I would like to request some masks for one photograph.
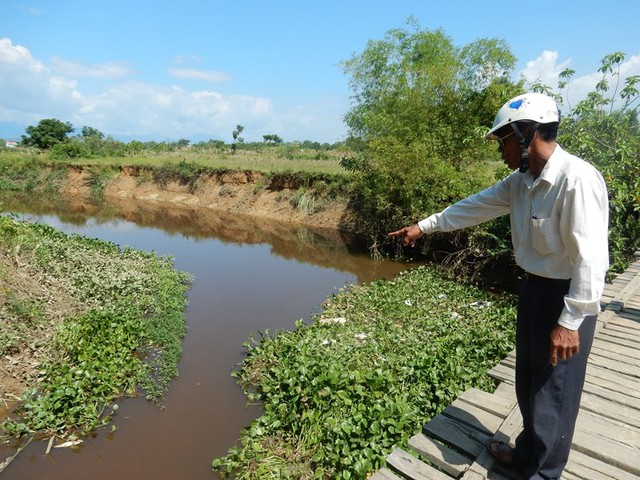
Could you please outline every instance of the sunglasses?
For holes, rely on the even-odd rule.
[[[504,147],[504,143],[505,139],[506,139],[512,135],[515,134],[515,131],[513,131],[502,137],[498,136],[495,137],[498,142],[499,142],[500,146],[500,147]]]

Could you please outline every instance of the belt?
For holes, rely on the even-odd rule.
[[[527,272],[526,276],[529,281],[534,283],[550,285],[566,287],[570,286],[571,279],[555,279],[551,278],[543,277]]]

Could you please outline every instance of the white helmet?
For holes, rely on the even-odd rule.
[[[486,136],[487,139],[495,138],[494,133],[505,125],[520,121],[529,121],[542,124],[547,123],[560,122],[560,111],[555,101],[548,96],[540,93],[526,93],[513,98],[505,103],[495,116],[493,126]]]

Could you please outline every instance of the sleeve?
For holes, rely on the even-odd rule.
[[[457,202],[441,212],[432,215],[417,223],[422,233],[427,234],[452,231],[480,224],[486,221],[510,213],[510,176],[500,182],[482,191]]]
[[[608,197],[605,184],[600,174],[594,170],[595,177],[590,181],[581,178],[567,194],[564,209],[567,214],[567,221],[562,223],[563,236],[568,243],[567,247],[574,253],[574,263],[570,288],[564,300],[564,308],[558,320],[559,325],[572,330],[577,330],[586,316],[599,314],[600,308],[600,300],[604,287],[605,276],[609,265],[608,236]]]

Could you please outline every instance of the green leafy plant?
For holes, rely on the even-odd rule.
[[[479,290],[443,279],[443,273],[421,268],[400,275],[395,279],[347,289],[326,302],[323,313],[310,325],[299,320],[294,331],[283,331],[272,337],[267,331],[246,344],[247,356],[239,370],[234,373],[251,401],[261,401],[264,414],[243,431],[240,444],[230,449],[228,455],[213,461],[214,470],[240,478],[270,478],[365,478],[380,466],[393,447],[404,442],[435,414],[451,402],[460,392],[473,386],[490,390],[495,387],[485,372],[513,348],[515,309],[511,298],[499,299]]]
[[[354,184],[353,203],[364,229],[371,237],[370,244],[387,245],[386,233],[427,214],[435,212],[491,183],[492,175],[484,160],[496,158],[496,152],[482,139],[498,108],[514,93],[520,93],[522,86],[509,83],[508,76],[516,61],[504,41],[484,38],[458,49],[442,30],[432,31],[420,28],[415,19],[408,19],[408,29],[391,29],[382,40],[370,41],[362,53],[343,63],[344,70],[350,77],[354,106],[345,117],[355,144],[360,146],[359,156],[343,157],[342,166],[353,172]]]
[[[29,343],[29,330],[46,328],[54,332],[39,337],[40,348],[48,360],[41,364],[35,385],[26,393],[16,414],[1,425],[8,435],[43,434],[66,436],[76,433],[84,434],[109,422],[114,400],[118,397],[137,394],[141,388],[150,399],[159,401],[176,373],[181,351],[180,340],[185,332],[184,312],[189,276],[173,269],[171,259],[76,235],[69,236],[47,226],[20,222],[8,217],[0,217],[0,245],[2,253],[10,252],[13,260],[39,279],[38,287],[21,288],[14,277],[4,276],[12,295],[0,296],[0,309],[7,314],[8,322],[0,324],[0,342],[5,349],[9,338],[12,349],[19,350]],[[52,289],[55,297],[47,297]]]

